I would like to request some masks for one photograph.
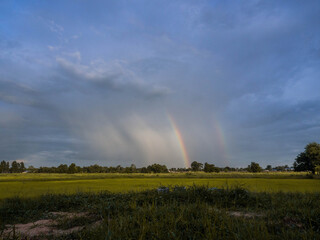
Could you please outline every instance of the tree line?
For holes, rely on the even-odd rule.
[[[161,165],[156,163],[145,167],[138,168],[133,164],[129,167],[123,167],[120,165],[113,167],[100,166],[96,164],[82,167],[78,166],[74,163],[72,163],[68,166],[67,164],[61,164],[57,167],[42,167],[36,168],[32,166],[26,168],[23,162],[13,161],[11,164],[3,160],[0,164],[0,173],[20,173],[26,171],[33,173],[105,173],[159,173],[178,172],[199,171],[203,171],[209,173],[222,171],[227,172],[233,171],[262,172],[263,170],[270,171],[289,171],[293,170],[287,165],[273,167],[269,164],[264,170],[257,162],[253,162],[246,168],[239,168],[225,167],[221,168],[217,167],[213,164],[207,163],[201,163],[194,160],[191,164],[191,168],[174,168],[168,169],[166,165]],[[313,174],[320,173],[320,144],[313,142],[306,145],[305,150],[297,156],[293,165],[294,171],[311,171]]]
[[[217,167],[213,164],[206,163],[204,164],[195,161],[191,163],[191,170],[194,171],[214,172],[222,172],[220,171],[227,172],[235,171],[239,172],[243,171],[252,172],[261,172],[265,170],[268,171],[289,171],[292,169],[288,167],[288,165],[272,167],[271,165],[267,165],[267,166],[264,170],[258,163],[254,162],[250,162],[252,163],[246,168],[233,168],[226,166],[228,167],[221,168]]]
[[[0,173],[21,173],[25,171],[26,171],[26,169],[24,163],[22,162],[13,161],[10,167],[10,163],[3,160],[0,164]]]
[[[320,174],[320,144],[315,142],[310,142],[312,143],[307,144],[304,151],[298,154],[293,164],[293,170],[296,171],[309,171],[315,174]],[[218,168],[211,164],[205,163],[204,165],[195,161],[191,163],[191,169],[194,171],[200,171],[202,170],[206,172],[217,172],[222,171]],[[243,169],[237,169],[241,171],[245,170],[249,172],[262,172],[263,170],[259,164],[255,162],[251,162],[251,163],[247,168]],[[271,165],[267,165],[265,169],[267,171],[288,171],[292,170],[288,165],[272,167]],[[225,171],[230,171],[235,170],[228,167],[222,169]]]
[[[19,162],[13,161],[10,168],[10,163],[3,160],[0,164],[0,173],[20,173],[26,171],[30,173],[71,173],[69,174],[78,173],[157,173],[180,172],[201,171],[209,173],[218,172],[229,172],[238,171],[260,172],[263,170],[258,163],[253,162],[246,168],[237,168],[225,167],[221,168],[217,167],[213,164],[205,163],[205,164],[195,161],[191,163],[191,168],[172,168],[168,169],[166,165],[157,164],[157,163],[144,167],[138,168],[133,164],[129,167],[123,167],[119,165],[115,167],[109,166],[111,167],[96,165],[98,164],[87,166],[82,167],[75,164],[74,162],[69,165],[65,164],[61,164],[57,167],[48,167],[42,166],[38,168],[31,166],[26,168],[23,162]],[[278,166],[277,169],[284,169],[284,166]]]
[[[109,166],[111,167],[96,165],[98,164],[87,166],[83,166],[85,167],[78,166],[74,163],[72,163],[68,166],[67,164],[61,164],[57,167],[42,167],[36,168],[32,167],[32,166],[28,168],[28,172],[37,173],[71,173],[69,174],[78,173],[167,173],[169,172],[168,168],[164,165],[157,164],[153,164],[146,167],[138,168],[133,164],[132,163],[130,167],[123,167],[119,165],[115,167]]]

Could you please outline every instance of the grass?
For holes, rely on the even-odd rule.
[[[67,180],[95,179],[106,179],[123,177],[128,178],[257,178],[280,179],[309,179],[310,177],[309,172],[263,172],[259,173],[239,172],[223,172],[215,173],[193,172],[188,172],[186,173],[172,173],[150,174],[135,173],[131,174],[117,173],[88,173],[66,174],[42,173],[31,173],[23,174],[19,173],[1,174],[0,172],[0,182],[17,181],[44,181]]]
[[[281,174],[265,173],[255,175],[251,173],[220,173],[218,174],[192,173],[190,174],[97,174],[5,174],[0,174],[0,199],[10,198],[15,196],[26,197],[35,197],[47,193],[72,194],[78,192],[97,192],[105,190],[116,193],[119,192],[140,191],[157,188],[161,185],[169,186],[170,185],[179,185],[190,186],[195,185],[202,186],[217,187],[219,188],[229,186],[241,185],[245,186],[248,190],[256,192],[320,192],[320,183],[319,179],[306,179],[306,174],[285,173]]]
[[[47,194],[35,198],[23,199],[18,197],[4,200],[0,203],[0,220],[2,225],[33,221],[47,217],[50,212],[88,212],[97,219],[102,219],[102,224],[93,228],[85,228],[78,232],[70,233],[60,236],[46,236],[47,239],[170,239],[314,239],[320,239],[320,193],[283,193],[249,192],[240,186],[228,188],[221,190],[212,190],[205,186],[192,185],[185,189],[172,187],[169,192],[159,192],[155,190],[148,190],[140,192],[116,193],[107,192],[93,193],[79,193],[71,195],[59,194]],[[79,224],[87,225],[83,218],[67,221],[59,227],[65,228],[67,224],[72,227]],[[234,216],[233,212],[242,213],[252,213],[251,218],[244,215]],[[7,239],[19,239],[19,236],[12,236]]]

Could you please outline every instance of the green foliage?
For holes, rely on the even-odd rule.
[[[192,186],[185,188],[181,186],[171,186],[169,192],[159,192],[155,190],[150,190],[137,193],[113,194],[106,192],[96,193],[79,193],[72,195],[45,195],[32,199],[13,198],[0,202],[0,221],[3,225],[10,224],[31,222],[39,219],[48,218],[51,212],[89,212],[91,217],[87,219],[80,217],[60,221],[58,227],[62,229],[66,229],[76,226],[89,224],[102,218],[102,223],[93,228],[85,228],[81,231],[58,236],[45,236],[46,239],[155,239],[277,239],[320,239],[320,197],[319,193],[308,194],[296,193],[258,193],[250,192],[240,186],[232,188],[214,189],[203,186]]]
[[[3,160],[0,164],[0,173],[20,173],[25,171],[26,169],[24,163],[25,162],[21,162],[13,161],[11,164],[11,168],[9,162],[7,162]]]
[[[3,160],[2,162],[1,160],[0,167],[0,173],[9,173],[10,171],[10,169],[9,162],[7,162]]]
[[[294,163],[294,167],[295,171],[312,171],[313,175],[315,172],[315,167],[318,165],[320,165],[320,144],[319,144],[315,142],[311,142],[313,143],[309,143],[305,148],[305,151],[300,153],[296,158]]]
[[[267,165],[266,170],[271,171],[272,170],[272,166],[271,165]]]
[[[201,163],[199,163],[195,161],[194,160],[191,164],[191,167],[192,171],[198,171],[202,170],[203,164]]]
[[[123,167],[120,165],[113,167],[100,166],[96,164],[88,166],[81,167],[76,165],[75,163],[71,163],[69,166],[66,164],[61,164],[57,167],[40,167],[37,169],[33,167],[32,167],[31,171],[35,173],[67,173],[71,174],[80,173],[167,173],[168,171],[167,167],[164,165],[157,164],[153,164],[147,167],[138,168],[133,164],[132,163],[130,167]]]
[[[76,165],[75,163],[71,163],[69,166],[66,164],[61,164],[57,167],[48,167],[42,166],[38,168],[31,166],[28,167],[28,173],[67,173],[71,174],[82,173],[140,173],[168,173],[169,171],[165,165],[155,164],[150,165],[146,167],[137,168],[133,163],[130,167],[123,167],[120,165],[113,167],[101,166],[96,164],[88,166],[81,167]],[[224,171],[225,172],[244,172],[248,170],[247,168],[232,168],[227,166],[223,168],[217,168],[214,164],[210,164],[206,163],[204,169],[202,163],[201,163],[195,161],[191,163],[191,168],[171,168],[169,172],[181,173],[186,173],[191,171],[196,172],[204,171],[208,173]],[[0,164],[0,173],[17,173],[25,171],[26,169],[23,162],[19,163],[15,161],[12,163],[13,167],[9,168],[9,162],[2,161]],[[279,166],[274,168],[278,171],[286,171],[290,170],[287,165],[283,166]],[[270,169],[272,167],[269,165]]]
[[[205,163],[204,168],[204,172],[210,173],[215,172],[219,172],[220,170],[219,168],[215,167],[215,165],[213,164]]]
[[[157,173],[168,173],[168,170],[166,166],[164,165],[157,164],[153,164],[149,166],[148,165],[147,170],[148,172]]]
[[[14,160],[11,164],[11,169],[9,170],[13,173],[15,173],[19,172],[19,164],[15,161]]]
[[[262,172],[262,169],[258,163],[252,162],[251,162],[250,166],[249,164],[247,170],[250,172],[254,172],[254,173],[258,172]]]
[[[288,168],[289,170],[289,166],[287,165],[283,165],[285,166],[276,166],[274,169],[277,171],[287,171]]]
[[[76,165],[74,164],[76,163],[71,163],[69,167],[68,168],[68,173],[73,174],[73,173],[77,173],[78,171],[76,170],[78,170]]]

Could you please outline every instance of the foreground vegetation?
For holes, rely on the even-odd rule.
[[[9,224],[25,223],[43,219],[52,218],[52,212],[75,212],[86,213],[88,217],[79,216],[72,218],[63,218],[56,221],[54,228],[64,229],[82,225],[77,231],[51,236],[45,235],[46,239],[300,239],[320,239],[320,193],[264,193],[248,192],[240,186],[226,189],[213,189],[206,186],[191,186],[186,188],[182,187],[173,187],[169,189],[149,190],[141,192],[117,193],[104,192],[96,193],[79,193],[72,195],[54,195],[48,194],[35,198],[26,199],[14,198],[3,200],[0,204],[0,217],[2,233],[2,237],[6,239],[19,239],[24,237],[14,230],[10,231],[3,229],[10,228]],[[38,235],[36,239],[42,239]]]
[[[271,173],[216,173],[212,174],[200,173],[152,174],[0,174],[0,199],[10,198],[15,196],[26,197],[34,197],[48,193],[59,193],[72,194],[78,192],[97,192],[105,190],[112,192],[142,191],[156,188],[162,185],[178,185],[191,186],[193,185],[215,187],[229,187],[241,184],[251,191],[260,192],[276,192],[280,191],[287,192],[315,192],[320,190],[320,183],[319,179],[309,179],[310,175],[292,172],[279,174]]]

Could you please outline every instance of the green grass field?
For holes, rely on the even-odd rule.
[[[320,212],[319,208],[320,194],[320,179],[311,179],[307,173],[216,173],[212,174],[198,173],[139,174],[33,174],[0,174],[0,239],[19,240],[25,239],[86,239],[90,240],[109,239],[277,239],[320,239]],[[44,233],[32,238],[31,232],[36,228],[41,229],[38,225],[38,221],[49,221],[47,226],[49,230]],[[25,232],[15,231],[15,227],[23,224],[30,225]],[[169,190],[163,192],[154,190],[160,186],[172,186]],[[85,214],[67,218],[53,213],[63,214]],[[213,190],[209,187],[224,188],[221,190]],[[186,188],[177,188],[173,186],[186,186]],[[58,233],[53,233],[50,229],[55,229]],[[71,232],[74,227],[79,230]]]
[[[203,185],[211,187],[225,188],[240,185],[253,192],[320,192],[320,179],[306,179],[306,173],[263,173],[259,174],[245,173],[220,173],[216,174],[194,173],[181,174],[176,174],[0,174],[0,199],[10,198],[15,196],[26,197],[34,197],[49,193],[63,193],[70,194],[78,192],[98,192],[106,190],[113,192],[120,192],[139,191],[156,188],[160,186],[173,186],[177,185],[182,186]]]
[[[0,240],[44,239],[69,240],[142,239],[214,239],[251,240],[262,239],[287,240],[320,239],[320,193],[273,193],[251,192],[239,187],[222,190],[213,190],[203,186],[193,186],[186,188],[173,188],[164,192],[149,190],[139,192],[119,193],[102,192],[98,193],[80,193],[68,195],[48,194],[33,198],[11,198],[0,201]],[[44,225],[46,230],[33,236],[35,230],[40,231]],[[59,213],[65,215],[55,215]]]

